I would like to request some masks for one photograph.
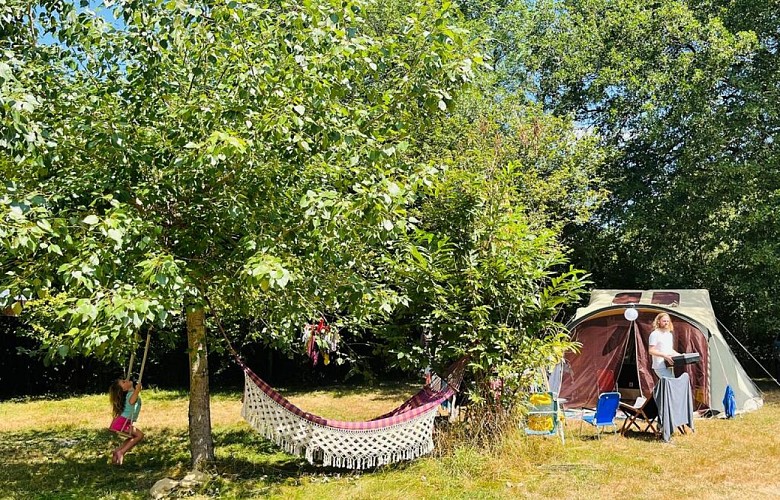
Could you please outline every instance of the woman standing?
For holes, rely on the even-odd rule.
[[[659,378],[674,378],[673,362],[672,357],[680,354],[673,349],[674,339],[673,334],[674,328],[670,316],[666,313],[660,313],[655,318],[653,322],[653,330],[649,338],[649,347],[648,351],[653,357],[652,367]]]

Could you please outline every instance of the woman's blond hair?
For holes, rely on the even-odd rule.
[[[659,322],[661,318],[665,316],[669,319],[669,325],[668,330],[671,332],[675,331],[674,330],[674,325],[669,314],[665,312],[660,312],[655,318],[652,325],[654,330],[659,328]]]

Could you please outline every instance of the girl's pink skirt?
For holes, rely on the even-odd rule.
[[[132,431],[132,421],[122,416],[118,416],[113,419],[110,426],[109,430],[114,432],[129,433]]]

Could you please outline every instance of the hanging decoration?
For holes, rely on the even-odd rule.
[[[313,364],[317,366],[321,354],[324,365],[329,365],[331,356],[338,351],[340,340],[340,336],[336,330],[326,323],[324,318],[320,318],[319,322],[315,324],[306,324],[303,329],[301,340],[306,350],[307,355],[311,358]]]

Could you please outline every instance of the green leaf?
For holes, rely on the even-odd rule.
[[[7,81],[11,80],[13,75],[11,68],[7,63],[0,61],[0,79]]]
[[[36,224],[42,229],[47,232],[52,232],[52,228],[48,221],[44,219],[36,221]]]
[[[118,229],[112,229],[114,228],[107,230],[107,236],[113,240],[117,242],[117,244],[121,244],[123,240],[123,232]]]
[[[410,245],[409,250],[413,257],[420,263],[424,270],[428,267],[428,262],[419,251],[415,246],[411,246]]]

